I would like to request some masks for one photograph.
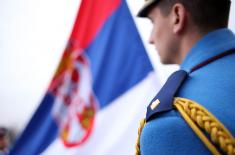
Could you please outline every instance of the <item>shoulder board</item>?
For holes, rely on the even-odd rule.
[[[164,85],[148,106],[147,108],[146,121],[149,121],[150,118],[155,115],[159,114],[159,113],[168,111],[173,109],[173,103],[175,95],[182,84],[186,78],[187,78],[188,74],[187,72],[183,70],[179,70],[179,71],[174,72],[168,79]]]

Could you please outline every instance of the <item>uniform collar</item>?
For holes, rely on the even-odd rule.
[[[214,56],[222,53],[233,48],[235,48],[235,37],[234,33],[230,30],[226,28],[222,29],[219,29],[215,31],[211,32],[206,35],[201,39],[193,46],[184,60],[180,67],[181,69],[186,71],[189,72],[191,68],[192,68],[202,62]]]

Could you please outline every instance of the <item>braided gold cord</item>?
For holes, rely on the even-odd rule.
[[[235,155],[235,140],[233,136],[219,120],[203,107],[195,102],[184,98],[175,98],[174,102],[174,106],[179,112],[184,119],[192,129],[198,136],[211,152],[212,154],[216,155],[220,155],[219,151],[217,150],[215,145],[218,145],[221,149],[222,151],[228,155]],[[140,155],[140,139],[141,133],[143,128],[146,123],[146,119],[142,119],[140,122],[140,126],[138,130],[138,136],[135,148],[136,148],[136,152],[135,155]],[[201,129],[205,130],[210,136],[211,142],[204,134]],[[211,143],[212,140],[214,144]]]
[[[219,145],[219,146],[223,152],[228,154],[229,155],[235,155],[235,140],[231,133],[225,128],[223,124],[221,124],[219,120],[218,120],[208,111],[203,107],[195,102],[184,98],[175,98],[174,105],[186,121],[205,144],[208,148],[213,154],[219,154],[219,153],[216,149],[206,137],[203,133],[204,132],[200,131],[199,127],[204,130],[210,135],[211,141],[215,144]]]
[[[140,138],[142,130],[146,122],[145,118],[144,120],[143,118],[140,122],[140,126],[138,130],[138,135],[136,145],[135,144],[136,151],[135,155],[140,155]]]

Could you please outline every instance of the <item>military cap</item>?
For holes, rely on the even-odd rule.
[[[147,15],[152,7],[153,7],[155,3],[156,4],[161,0],[145,0],[145,4],[144,5],[140,10],[137,15],[139,17],[147,17]]]
[[[151,8],[159,2],[161,0],[145,0],[145,4],[144,5],[140,10],[137,15],[139,17],[147,17],[148,14]],[[227,3],[231,4],[231,0],[222,0],[221,3]]]

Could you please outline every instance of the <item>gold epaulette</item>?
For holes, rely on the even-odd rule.
[[[235,140],[233,136],[220,121],[205,108],[197,103],[188,99],[178,97],[174,99],[174,107],[176,108],[187,123],[210,151],[211,151],[211,153],[215,155],[219,155],[220,153],[217,148],[218,147],[220,148],[222,152],[227,154],[228,155],[235,155]],[[144,118],[141,122],[140,127],[138,133],[138,137],[136,145],[136,155],[140,155],[140,138],[141,132],[145,124],[145,120]],[[210,135],[208,139],[204,132],[208,133]]]

